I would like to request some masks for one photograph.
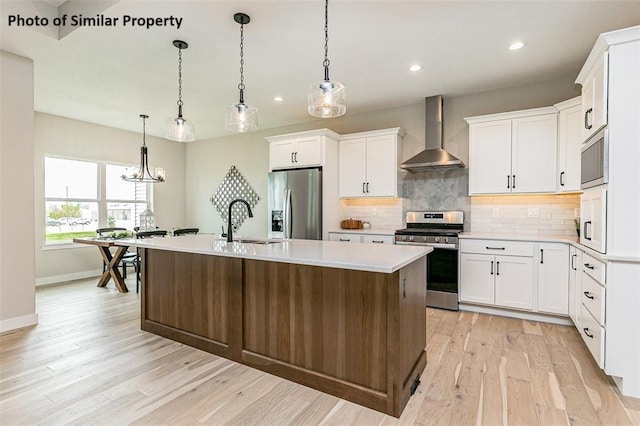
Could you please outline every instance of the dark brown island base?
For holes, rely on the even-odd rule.
[[[139,246],[142,262],[142,296],[141,325],[142,329],[325,392],[394,416],[399,417],[418,383],[418,379],[426,365],[425,256],[431,249],[403,246],[375,247],[385,252],[372,255],[387,257],[391,272],[375,271],[386,267],[366,265],[366,253],[345,249],[345,243],[294,240],[265,245],[220,242],[211,236],[201,236],[166,238],[130,244]],[[304,259],[291,253],[303,253]]]

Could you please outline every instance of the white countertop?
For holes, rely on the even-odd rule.
[[[473,232],[464,232],[459,234],[459,238],[464,239],[502,240],[511,241],[549,242],[566,243],[574,246],[596,258],[604,261],[640,263],[640,256],[634,256],[610,254],[603,254],[581,244],[578,236],[551,235],[508,234]]]
[[[381,244],[368,244],[305,240],[287,240],[272,244],[229,243],[215,235],[199,234],[174,237],[117,240],[116,244],[137,247],[200,254],[308,265],[374,272],[392,273],[434,250],[430,247]]]
[[[375,228],[349,229],[335,228],[328,231],[330,233],[339,233],[362,234],[385,235],[394,236],[395,234],[395,229],[383,228]]]

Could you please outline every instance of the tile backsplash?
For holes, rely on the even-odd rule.
[[[511,234],[545,235],[559,235],[576,236],[575,220],[579,215],[579,194],[564,194],[562,195],[534,195],[478,196],[471,197],[471,208],[470,227],[471,232],[481,232]]]
[[[340,203],[343,219],[351,218],[370,222],[372,228],[393,229],[398,229],[403,227],[402,198],[367,198],[365,199],[341,199]],[[341,227],[339,223],[335,227],[337,228]]]

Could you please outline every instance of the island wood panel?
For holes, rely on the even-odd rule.
[[[397,274],[387,274],[261,261],[245,260],[244,299],[244,328],[245,349],[257,354],[385,393],[387,385],[387,312],[386,287],[397,282]]]
[[[144,270],[142,283],[143,329],[237,360],[240,356],[241,340],[241,303],[242,259],[237,259],[160,250],[144,249],[142,263]],[[235,338],[237,345],[230,345]]]

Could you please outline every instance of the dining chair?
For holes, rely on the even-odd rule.
[[[164,237],[169,233],[165,230],[161,230],[157,229],[152,231],[141,231],[136,233],[136,238],[139,239],[155,237]],[[136,293],[140,292],[139,291],[140,277],[140,262],[139,253],[136,253],[135,258],[127,261],[129,264],[129,262],[133,265],[136,272]]]
[[[123,279],[126,279],[127,265],[132,265],[131,261],[137,257],[137,253],[131,253],[127,252],[123,257],[119,265],[122,266],[122,275]],[[128,229],[121,227],[106,227],[104,228],[96,228],[96,234],[100,237],[105,237],[115,232],[126,232]],[[106,266],[103,260],[103,274],[105,270]]]
[[[188,234],[194,235],[198,233],[199,232],[199,228],[179,228],[181,229],[176,229],[173,231],[173,235],[175,236],[186,235],[190,235]]]

